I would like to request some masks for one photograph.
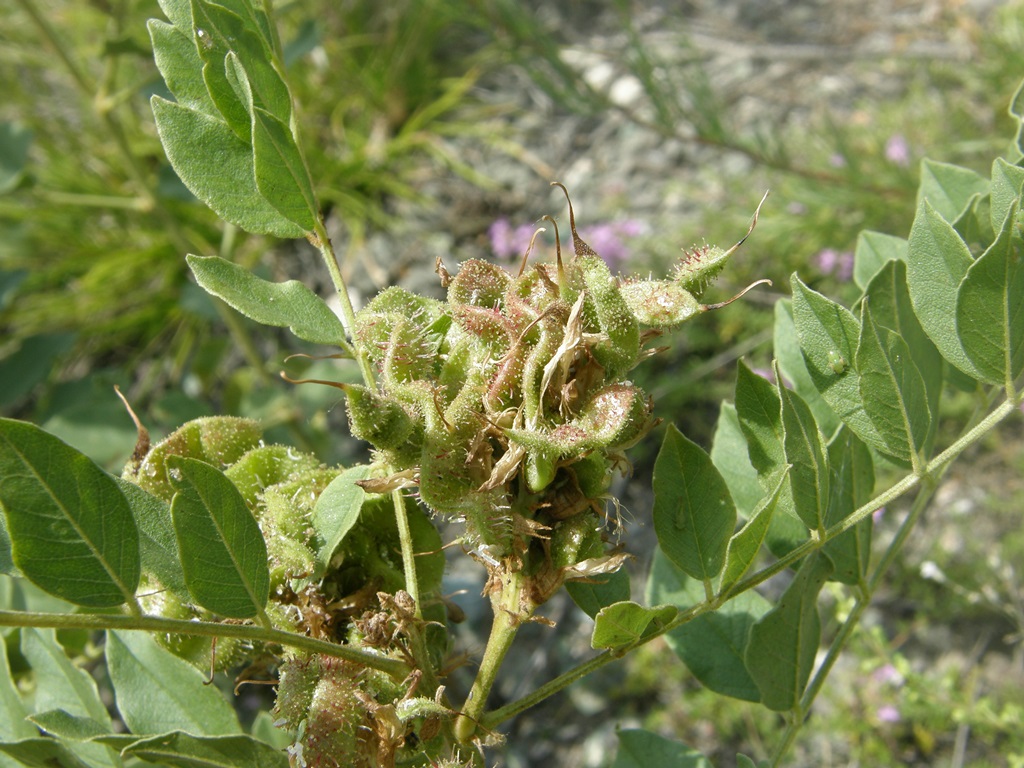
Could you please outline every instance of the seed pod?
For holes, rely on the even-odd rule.
[[[698,299],[702,296],[708,285],[716,278],[738,246],[726,251],[716,246],[705,245],[687,252],[683,258],[676,266],[670,279]]]
[[[257,498],[264,488],[295,478],[302,472],[319,468],[321,464],[314,456],[283,445],[269,445],[255,448],[247,452],[232,465],[225,470],[225,475],[235,484],[251,509],[256,504]]]
[[[628,307],[641,325],[658,328],[675,328],[703,311],[703,307],[697,299],[679,283],[666,281],[638,280],[624,284],[621,289],[621,294]]]
[[[569,568],[585,560],[600,556],[605,548],[601,536],[603,525],[594,513],[586,512],[563,520],[553,527],[550,537],[550,552],[552,564],[558,569]]]
[[[380,395],[361,385],[350,384],[342,386],[345,392],[350,428],[352,435],[371,444],[377,449],[390,450],[398,447],[406,441],[412,433],[415,425],[413,419],[404,407],[394,400]]]
[[[482,260],[470,259],[462,264],[457,275],[449,283],[447,296],[449,305],[468,305],[494,309],[500,306],[512,278],[505,270],[498,266]]]
[[[442,303],[434,299],[415,295],[401,287],[395,286],[384,290],[356,315],[355,336],[360,346],[378,367],[382,366],[391,344],[393,328],[400,321],[411,324],[416,330],[412,333],[431,338],[436,343],[439,336],[446,332],[451,321],[444,313]]]
[[[585,316],[590,315],[597,325],[596,329],[608,337],[593,346],[591,351],[600,364],[606,369],[608,378],[612,380],[619,379],[636,365],[640,350],[640,338],[637,317],[621,293],[618,282],[611,274],[604,262],[596,256],[583,256],[574,260],[582,276],[588,299],[584,307]]]
[[[603,449],[624,447],[632,443],[650,428],[652,403],[642,390],[630,384],[614,384],[601,390],[584,406],[582,416],[575,423],[589,436],[592,441]]]
[[[173,498],[175,490],[167,476],[166,460],[173,455],[199,459],[219,468],[232,464],[244,454],[258,445],[263,432],[255,420],[237,417],[219,416],[195,419],[180,427],[154,446],[136,470],[129,466],[125,470],[124,477],[152,494],[169,502]]]

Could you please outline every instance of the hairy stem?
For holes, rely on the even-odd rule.
[[[398,680],[402,680],[409,672],[408,666],[402,661],[289,632],[261,626],[171,619],[156,616],[113,614],[58,614],[0,610],[0,626],[97,630],[134,630],[195,636],[230,637],[289,646],[310,652],[336,657],[382,671]]]
[[[521,571],[501,573],[501,586],[491,597],[494,616],[490,634],[475,681],[454,727],[455,736],[461,742],[469,742],[479,727],[488,728],[489,719],[483,715],[488,697],[502,663],[520,627],[532,614],[534,606],[523,603],[524,576]]]

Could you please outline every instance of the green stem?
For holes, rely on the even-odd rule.
[[[859,623],[860,617],[869,605],[881,579],[890,567],[934,495],[937,483],[929,481],[916,496],[910,512],[902,523],[896,535],[877,564],[869,581],[860,591],[850,612],[830,646],[825,658],[804,692],[797,710],[804,715],[808,713],[831,671]],[[806,716],[798,716],[791,721],[773,755],[771,765],[779,766],[793,744],[806,720]]]
[[[392,496],[399,536],[404,570],[405,588],[415,603],[415,613],[417,618],[422,618],[422,613],[415,562],[415,555],[405,502],[405,498],[400,489],[392,490]]]
[[[195,636],[230,637],[283,645],[314,653],[336,657],[379,670],[401,681],[409,672],[408,666],[402,661],[285,631],[252,625],[179,620],[153,616],[137,616],[118,614],[58,614],[0,610],[0,626],[96,630],[134,630]]]
[[[346,342],[343,347],[357,362],[365,384],[371,389],[375,387],[375,377],[365,353],[355,342],[355,311],[350,298],[346,284],[340,270],[335,251],[322,222],[318,217],[315,224],[316,245],[320,251],[338,297],[341,313],[341,319],[351,343]]]
[[[522,623],[530,618],[534,606],[523,606],[523,595],[524,577],[521,571],[502,573],[500,590],[491,597],[494,616],[490,634],[476,678],[460,714],[454,725],[454,733],[458,741],[465,743],[473,737],[479,727],[490,730],[491,716],[484,716],[487,699],[502,663]]]
[[[759,585],[851,528],[865,518],[919,484],[922,478],[917,475],[910,475],[880,494],[842,521],[828,529],[823,538],[805,542],[780,559],[734,585],[715,601],[702,603],[682,612],[672,621],[634,644],[613,653],[606,651],[569,670],[519,699],[489,713],[480,720],[481,726],[489,729],[554,695],[578,680],[631,651],[710,611],[730,598]],[[979,440],[1019,407],[1021,397],[1003,402],[977,424],[925,466],[923,476],[934,478],[954,459]]]

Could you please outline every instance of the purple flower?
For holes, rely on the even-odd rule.
[[[506,259],[521,258],[525,253],[534,231],[533,227],[529,224],[521,225],[513,228],[510,222],[507,218],[502,217],[494,221],[488,229],[488,235],[493,253],[499,258]]]
[[[908,167],[910,164],[910,152],[908,144],[904,136],[898,133],[892,135],[888,140],[885,147],[885,156],[888,161],[900,167]]]
[[[829,163],[832,167],[837,168],[843,168],[847,165],[846,158],[842,154],[838,153],[833,153],[829,159]]]
[[[854,256],[850,251],[839,252],[833,249],[827,248],[819,252],[815,258],[818,267],[823,274],[834,275],[840,282],[846,282],[853,276]]]
[[[622,221],[599,224],[585,229],[581,234],[582,238],[600,255],[610,268],[617,268],[630,257],[631,251],[625,240],[642,234],[647,230],[644,222],[636,220],[622,220]]]
[[[898,686],[903,684],[903,677],[893,664],[886,664],[876,669],[872,674],[872,678],[877,681],[883,683]]]
[[[901,720],[899,709],[892,705],[882,705],[877,711],[877,717],[880,722],[885,723],[895,723]]]

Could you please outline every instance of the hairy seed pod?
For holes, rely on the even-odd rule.
[[[150,493],[169,502],[173,498],[175,490],[167,475],[166,461],[169,456],[182,456],[201,460],[219,468],[232,464],[244,454],[258,445],[262,436],[262,430],[255,420],[237,417],[219,416],[195,419],[180,427],[163,440],[153,446],[136,470],[130,466],[125,469],[124,477]]]
[[[667,329],[676,327],[702,312],[704,308],[692,294],[678,283],[667,281],[638,280],[629,282],[622,286],[621,295],[635,317],[644,326]]]

